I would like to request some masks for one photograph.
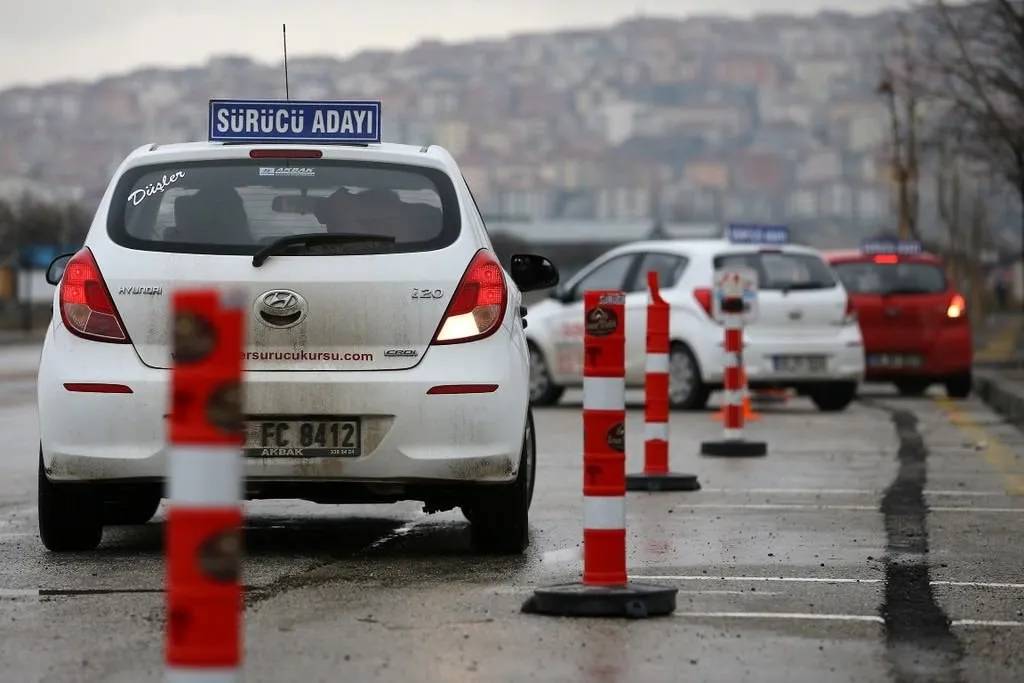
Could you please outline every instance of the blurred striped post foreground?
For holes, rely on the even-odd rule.
[[[243,472],[241,455],[242,435],[241,389],[243,316],[241,308],[221,306],[217,292],[204,290],[174,294],[174,344],[168,486],[170,506],[166,527],[167,582],[166,681],[204,683],[238,681],[241,674],[242,591],[240,581]]]

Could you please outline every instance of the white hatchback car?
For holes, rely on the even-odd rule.
[[[674,408],[697,409],[705,406],[712,391],[723,386],[723,328],[711,318],[713,272],[729,265],[750,267],[759,275],[758,318],[745,328],[743,358],[751,387],[792,387],[809,396],[822,411],[842,410],[852,401],[865,369],[861,333],[844,288],[817,251],[796,245],[770,246],[735,244],[725,240],[675,240],[632,243],[612,250],[592,262],[546,300],[531,307],[528,334],[531,357],[531,401],[538,405],[557,402],[566,387],[582,385],[582,293],[589,289],[623,289],[626,293],[626,386],[644,386],[647,289],[646,272],[658,271],[663,297],[671,304],[670,401]]]
[[[386,502],[421,499],[430,511],[462,507],[480,549],[518,553],[527,545],[527,518],[535,471],[535,444],[528,400],[529,363],[519,292],[554,285],[558,274],[546,258],[516,255],[508,273],[499,265],[467,184],[451,156],[438,146],[228,144],[204,142],[140,147],[115,171],[80,252],[51,266],[50,279],[59,285],[37,379],[40,423],[39,510],[41,539],[49,549],[85,549],[100,543],[103,524],[144,523],[157,509],[164,479],[171,351],[171,292],[179,288],[209,287],[243,293],[249,302],[244,382],[246,491],[249,498],[300,498],[322,502]]]

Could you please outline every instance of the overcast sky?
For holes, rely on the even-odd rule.
[[[36,84],[64,78],[92,78],[150,65],[177,66],[203,63],[211,54],[243,54],[268,63],[280,60],[280,23],[288,23],[289,55],[318,54],[347,55],[365,48],[402,48],[427,38],[454,41],[568,27],[605,25],[636,14],[685,16],[713,11],[747,17],[756,12],[788,12],[811,13],[824,9],[864,12],[906,6],[907,0],[641,0],[362,0],[2,0],[0,31],[0,87],[21,84]]]

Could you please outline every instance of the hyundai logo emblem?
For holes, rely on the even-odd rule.
[[[276,289],[265,292],[257,297],[254,307],[257,318],[267,326],[277,328],[287,328],[297,325],[305,318],[308,308],[305,299],[299,294],[290,290]]]

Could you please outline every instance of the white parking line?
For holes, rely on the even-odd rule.
[[[741,494],[745,493],[761,495],[782,494],[805,495],[857,495],[880,496],[884,494],[884,489],[826,489],[804,488],[752,488],[748,489],[734,488],[702,488],[701,491],[705,493],[730,494]],[[1008,495],[1005,490],[975,491],[953,490],[935,490],[925,489],[925,495],[940,496],[987,497]]]
[[[728,590],[678,590],[677,593],[681,595],[742,595],[763,597],[783,595],[782,593],[771,591],[756,591]]]
[[[996,508],[978,507],[974,508],[958,507],[944,507],[928,506],[928,512],[943,512],[947,513],[952,512],[987,513],[1024,513],[1024,507],[1016,508]]]
[[[776,503],[754,504],[696,503],[694,504],[678,504],[675,509],[739,509],[762,510],[812,510],[819,511],[826,510],[872,512],[878,512],[878,506],[860,505],[799,504]],[[928,511],[935,512],[950,513],[954,512],[969,513],[1024,513],[1024,507],[1014,508],[956,507],[929,506]]]
[[[805,583],[861,583],[865,584],[882,583],[884,579],[876,578],[836,578],[814,577],[769,577],[747,576],[675,575],[630,575],[629,579],[642,580],[683,581],[725,581],[748,582],[782,582]]]
[[[582,546],[575,546],[544,552],[541,557],[542,564],[556,564],[574,562],[582,559]]]
[[[630,580],[677,581],[708,581],[753,582],[806,583],[841,584],[874,584],[885,583],[883,578],[817,577],[786,577],[740,576],[686,575],[629,575]],[[933,586],[942,586],[976,588],[990,588],[1024,590],[1024,583],[967,581],[933,580],[929,583]]]
[[[830,510],[876,512],[880,509],[876,505],[840,505],[818,504],[797,504],[775,503],[753,504],[706,503],[685,504],[677,504],[674,509],[739,509],[762,510]]]
[[[876,615],[832,614],[798,613],[766,612],[677,612],[672,616],[684,618],[727,618],[750,619],[773,619],[796,620],[825,621],[862,622],[884,624],[884,620]]]
[[[991,588],[1024,589],[1024,583],[986,582],[958,581],[934,580],[930,582],[932,586],[974,587]]]
[[[878,615],[799,613],[767,612],[676,612],[672,615],[679,618],[714,618],[737,619],[766,619],[777,620],[858,622],[884,624],[884,620]],[[960,619],[951,621],[953,627],[977,626],[984,627],[1024,627],[1024,622],[1019,621],[999,620]]]
[[[418,525],[424,521],[422,518],[406,523],[378,539],[365,548],[366,551],[374,550],[392,541],[402,537],[408,534]]]

